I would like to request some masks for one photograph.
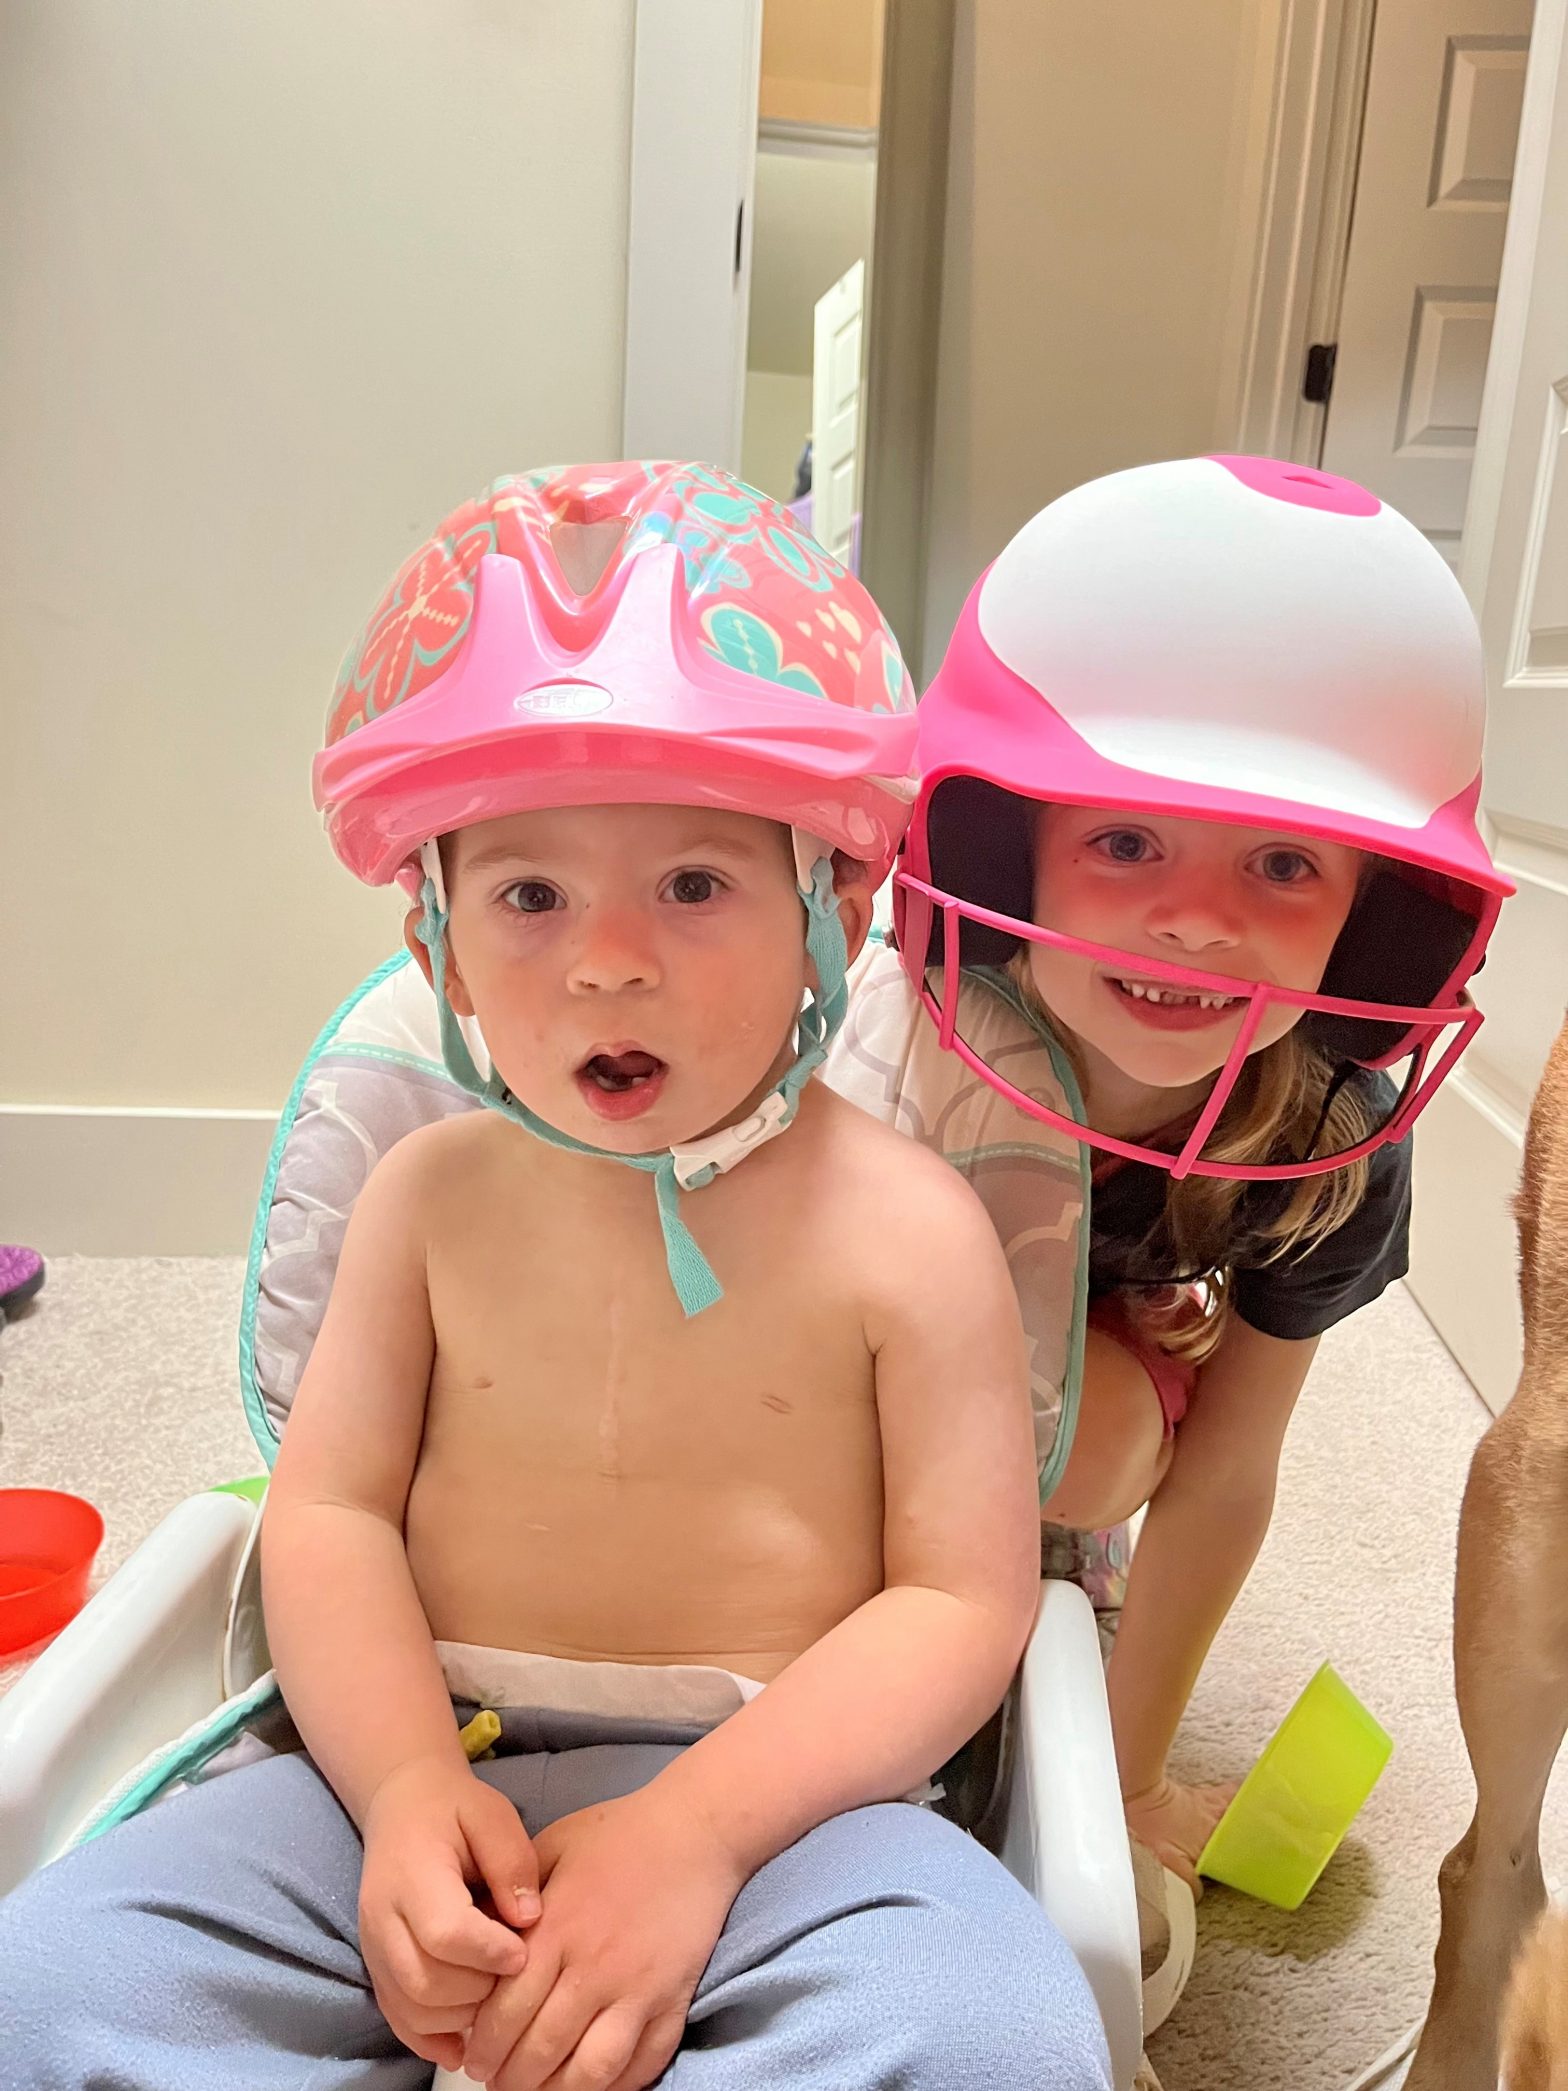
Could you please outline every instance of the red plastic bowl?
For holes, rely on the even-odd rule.
[[[62,1492],[39,1489],[0,1489],[0,1656],[15,1653],[55,1635],[75,1616],[86,1600],[91,1569],[105,1531],[99,1511],[82,1498]]]

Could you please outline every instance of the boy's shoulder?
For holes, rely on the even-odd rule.
[[[861,1162],[872,1161],[916,1180],[928,1162],[951,1176],[954,1172],[939,1157],[818,1077],[808,1085],[802,1101],[815,1109],[820,1137]]]
[[[996,1248],[995,1231],[975,1190],[945,1158],[916,1139],[875,1118],[857,1104],[817,1083],[812,1087],[820,1101],[819,1133],[825,1158],[824,1186],[831,1204],[844,1213],[855,1211],[875,1224],[873,1238],[906,1255],[913,1244],[937,1258],[973,1238],[988,1250]]]
[[[979,1195],[947,1159],[822,1086],[811,1196],[813,1234],[833,1264],[836,1282],[857,1302],[873,1350],[897,1333],[918,1338],[936,1322],[949,1337],[984,1347],[1016,1320],[1016,1300],[1004,1250]]]
[[[385,1201],[426,1200],[451,1181],[471,1181],[470,1171],[486,1156],[498,1149],[498,1133],[505,1131],[487,1109],[457,1114],[413,1129],[399,1137],[375,1164],[359,1196],[371,1194]]]

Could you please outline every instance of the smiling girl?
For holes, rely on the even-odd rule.
[[[1481,1020],[1465,994],[1506,891],[1475,830],[1484,687],[1475,622],[1446,563],[1414,527],[1349,481],[1263,460],[1214,457],[1139,468],[1076,489],[1029,522],[972,591],[941,672],[920,707],[922,785],[894,903],[903,967],[946,1047],[1014,1105],[1014,1132],[1051,1125],[1089,1145],[1088,1327],[1072,1451],[1050,1462],[1043,1504],[1047,1569],[1075,1574],[1119,1621],[1108,1679],[1123,1795],[1132,1832],[1196,1888],[1196,1858],[1234,1786],[1186,1787],[1168,1775],[1168,1751],[1210,1645],[1243,1584],[1269,1527],[1283,1436],[1322,1335],[1406,1271],[1412,1122]],[[1028,1045],[986,1057],[975,995],[1009,1003],[1080,1097],[1055,1110],[1028,1072]],[[1149,1505],[1129,1570],[1125,1520]],[[1026,1240],[1015,1210],[999,1232]]]

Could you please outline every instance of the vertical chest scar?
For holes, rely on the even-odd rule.
[[[621,1407],[614,1384],[607,1384],[602,1400],[597,1437],[598,1470],[604,1478],[619,1479],[622,1473]]]
[[[618,1299],[612,1299],[606,1319],[605,1365],[597,1435],[597,1468],[604,1479],[620,1479],[623,1471],[623,1423],[626,1374],[628,1369],[628,1351],[636,1348],[627,1344],[622,1305]]]

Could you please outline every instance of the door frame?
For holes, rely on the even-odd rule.
[[[1545,163],[1553,142],[1549,131],[1537,116],[1537,105],[1548,102],[1568,23],[1564,0],[1536,0],[1531,36],[1531,57],[1543,37],[1541,62],[1527,68],[1509,220],[1471,472],[1458,575],[1479,618],[1488,587],[1509,448],[1493,429],[1515,398],[1529,315],[1528,273],[1543,205]],[[1510,675],[1518,672],[1528,607],[1527,588],[1521,587],[1508,654]],[[1533,541],[1526,562],[1533,566],[1535,547]]]
[[[866,349],[860,574],[896,635],[917,688],[925,681],[922,646],[927,578],[944,251],[949,211],[949,141],[957,0],[885,0],[882,82]]]
[[[762,0],[637,0],[633,74],[622,444],[626,456],[685,454],[738,471],[745,383]],[[874,224],[867,320],[861,573],[893,628],[918,681],[927,564],[943,252],[948,206],[948,142],[956,0],[885,0]],[[700,63],[711,37],[741,7],[749,11],[751,43],[730,47],[731,91],[721,97]],[[774,126],[769,149],[789,148]]]
[[[1220,442],[1238,450],[1315,466],[1320,460],[1328,409],[1303,397],[1302,384],[1309,345],[1336,339],[1371,59],[1376,0],[1278,0],[1269,27],[1273,45],[1272,92],[1259,124],[1263,133],[1244,210],[1241,266],[1233,289],[1218,412]]]

